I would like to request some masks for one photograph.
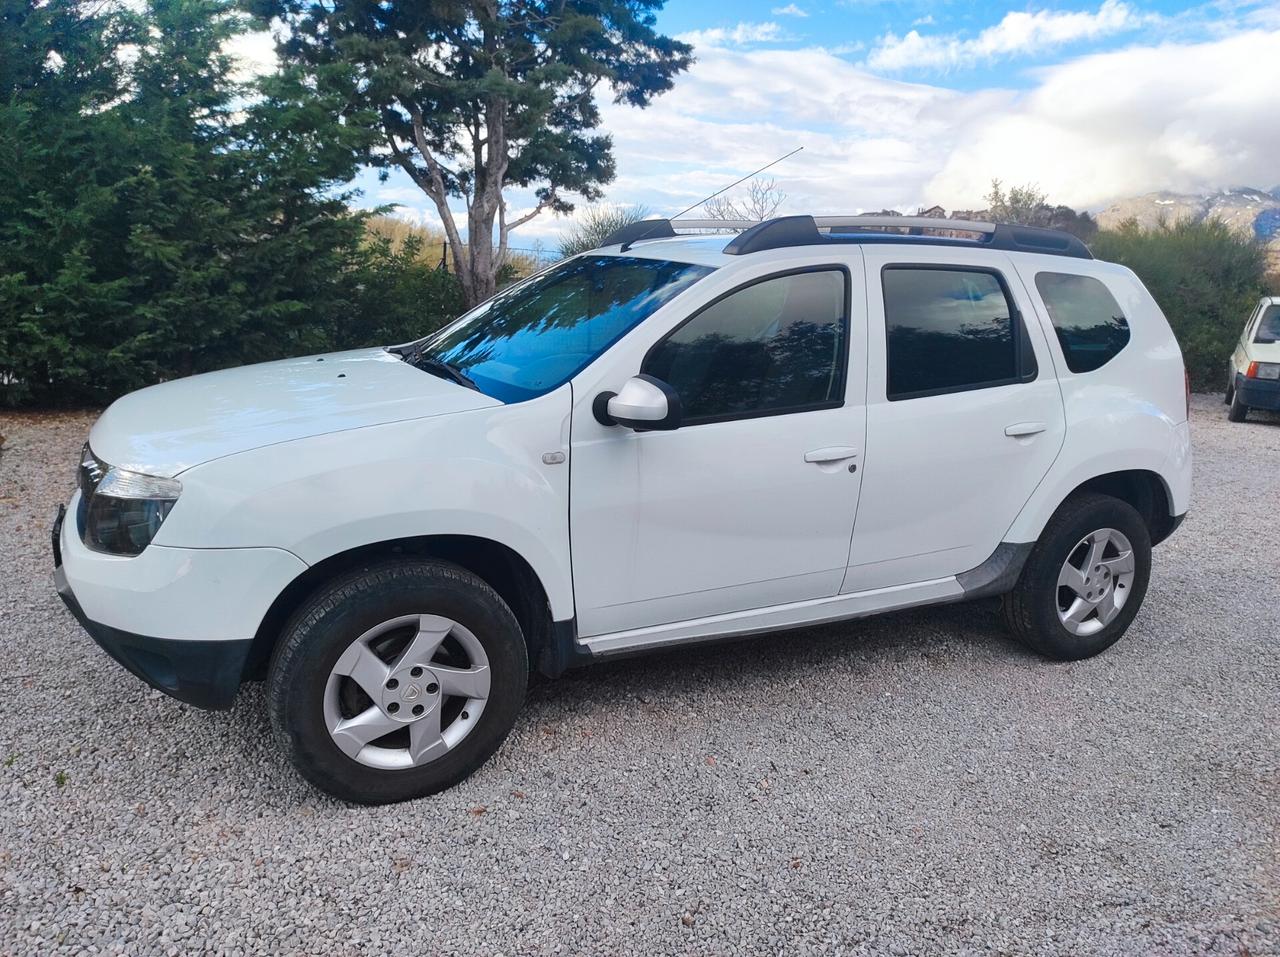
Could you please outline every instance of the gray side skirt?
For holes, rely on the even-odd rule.
[[[1035,543],[1017,543],[1001,542],[987,560],[975,568],[957,575],[956,580],[964,590],[964,600],[1005,594],[1014,588]]]

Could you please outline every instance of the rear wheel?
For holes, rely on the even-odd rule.
[[[507,605],[481,579],[458,567],[435,561],[403,561],[371,567],[333,581],[310,599],[292,618],[273,658],[268,689],[272,725],[295,766],[311,782],[334,796],[361,803],[382,804],[432,794],[464,779],[487,760],[507,736],[523,701],[528,677],[527,651],[520,629]]]
[[[1228,419],[1232,422],[1245,422],[1250,408],[1240,400],[1238,389],[1232,388],[1229,397]]]
[[[1113,497],[1089,493],[1072,498],[1058,510],[1037,543],[1014,589],[1004,600],[1004,617],[1011,631],[1023,642],[1044,655],[1063,660],[1076,660],[1096,655],[1118,641],[1134,619],[1145,596],[1150,574],[1151,548],[1149,533],[1140,515],[1130,505]]]

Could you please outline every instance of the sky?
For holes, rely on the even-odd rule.
[[[1204,191],[1235,186],[1280,186],[1280,0],[1222,0],[1206,4],[1156,0],[1007,4],[863,0],[739,0],[717,3],[670,0],[658,17],[659,30],[693,44],[697,62],[646,110],[616,105],[602,96],[603,130],[612,134],[618,178],[606,187],[605,204],[640,204],[657,214],[672,214],[800,145],[805,149],[767,172],[787,195],[781,212],[852,213],[891,207],[908,212],[937,203],[949,209],[979,209],[994,177],[1010,185],[1037,184],[1053,201],[1095,211],[1121,198],[1158,190]],[[429,200],[399,171],[384,183],[369,170],[356,179],[363,206],[398,202],[400,216],[431,224],[439,221]],[[566,220],[545,212],[513,235],[512,245],[554,244]],[[513,217],[534,204],[530,192],[510,191],[507,200]]]

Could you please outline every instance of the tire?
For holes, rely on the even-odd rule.
[[[1228,415],[1229,421],[1237,423],[1245,422],[1249,411],[1249,407],[1240,401],[1238,390],[1233,388],[1230,393]]]
[[[1013,590],[1004,597],[1003,612],[1007,626],[1019,640],[1044,656],[1060,660],[1080,660],[1100,653],[1120,639],[1137,615],[1148,587],[1151,561],[1150,531],[1137,511],[1129,504],[1106,495],[1087,493],[1071,497],[1053,516],[1035,546]],[[1067,575],[1066,563],[1085,565],[1079,578],[1071,576],[1083,593],[1101,596],[1097,606],[1073,590],[1076,586],[1059,584]],[[1094,554],[1089,550],[1104,539],[1109,543],[1099,563],[1107,573],[1102,576],[1080,560]],[[1077,609],[1086,610],[1082,620],[1069,626],[1063,619],[1063,608],[1068,613]],[[1125,549],[1116,545],[1124,541],[1132,558],[1131,571],[1123,572]]]
[[[529,671],[526,645],[517,621],[506,603],[480,578],[457,566],[433,560],[404,560],[361,568],[324,585],[292,615],[273,654],[266,686],[272,729],[292,764],[312,784],[337,798],[361,804],[387,804],[430,795],[462,781],[487,761],[506,738],[524,701]],[[427,708],[421,720],[408,713]],[[362,739],[388,727],[388,734]]]

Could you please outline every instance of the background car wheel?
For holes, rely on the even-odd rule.
[[[318,788],[345,800],[369,804],[392,803],[435,793],[465,779],[495,752],[507,735],[524,700],[528,677],[527,649],[512,611],[492,589],[472,573],[444,562],[407,560],[369,567],[341,577],[321,588],[291,618],[273,656],[268,683],[269,708],[274,730],[295,767]]]
[[[1061,660],[1076,660],[1096,655],[1113,644],[1125,633],[1141,606],[1149,581],[1151,554],[1150,534],[1140,515],[1130,505],[1113,497],[1089,493],[1070,498],[1054,515],[1031,554],[1015,588],[1004,599],[1004,617],[1011,631],[1023,642],[1044,655]]]
[[[1228,419],[1233,422],[1245,422],[1250,408],[1240,400],[1238,390],[1232,389],[1230,396],[1228,415]]]

